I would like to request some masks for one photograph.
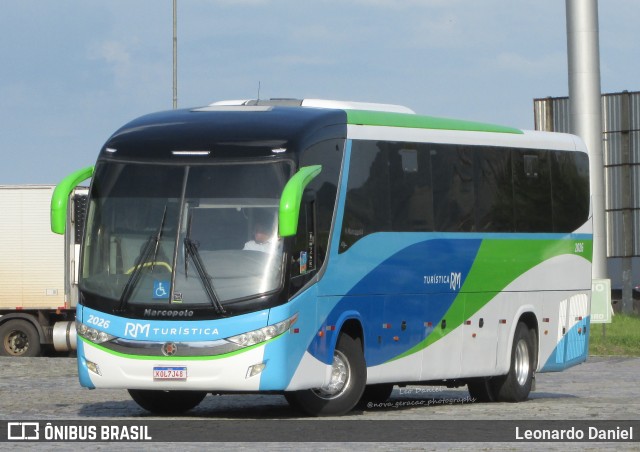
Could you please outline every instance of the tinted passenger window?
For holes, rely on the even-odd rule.
[[[489,232],[510,232],[514,230],[513,213],[513,192],[512,181],[511,152],[500,149],[486,148],[476,153],[476,226],[476,231]]]
[[[548,151],[543,151],[512,152],[513,169],[514,201],[514,213],[516,232],[552,232],[551,201],[551,184]]]
[[[351,161],[340,246],[340,250],[345,250],[362,237],[375,232],[391,230],[390,211],[389,201],[390,193],[388,163],[388,153],[374,142],[355,142],[352,148]]]
[[[474,205],[475,201],[473,153],[467,148],[460,146],[435,146],[430,149],[431,161],[433,169],[434,191],[434,207],[435,229],[439,231],[453,232],[470,231],[474,229],[475,218]]]
[[[344,140],[327,140],[304,151],[301,159],[300,166],[307,166],[317,164],[322,165],[322,171],[310,182],[305,191],[312,193],[312,197],[315,201],[316,243],[316,269],[321,267],[328,252],[329,238],[336,200],[338,183],[343,159]]]
[[[389,149],[389,177],[391,193],[390,199],[392,231],[433,231],[433,196],[431,180],[431,171],[429,155],[429,151],[425,145],[416,145],[396,143]]]
[[[554,227],[554,232],[574,231],[584,223],[589,213],[589,163],[587,153],[554,152],[551,161],[552,189],[552,208]]]
[[[589,191],[588,160],[587,155],[569,152],[467,145],[354,141],[353,145],[340,249],[341,253],[365,235],[381,231],[503,232],[572,232],[588,220],[589,208]]]

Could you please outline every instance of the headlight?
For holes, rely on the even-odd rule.
[[[297,319],[297,314],[288,319],[278,323],[266,326],[266,327],[255,330],[231,337],[225,339],[242,347],[246,347],[270,340],[288,331]]]
[[[86,339],[94,343],[100,344],[111,340],[116,337],[104,332],[88,326],[76,320],[76,326],[77,334],[81,337]]]

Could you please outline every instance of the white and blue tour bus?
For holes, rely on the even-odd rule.
[[[64,233],[68,196],[73,187],[91,177],[86,224],[81,246],[77,319],[79,380],[85,388],[125,388],[140,406],[155,413],[181,413],[198,405],[208,393],[282,393],[290,404],[312,416],[349,413],[361,400],[386,401],[395,385],[419,384],[467,385],[471,396],[481,401],[521,401],[528,398],[537,372],[557,371],[584,361],[587,357],[592,245],[588,157],[584,144],[575,136],[416,115],[406,107],[333,101],[280,99],[267,101],[228,101],[193,109],[176,110],[143,116],[125,125],[107,140],[94,166],[73,173],[58,185],[52,200],[52,231]]]

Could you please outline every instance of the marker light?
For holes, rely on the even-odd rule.
[[[251,331],[227,338],[225,339],[228,341],[236,344],[242,347],[248,347],[269,340],[285,333],[297,319],[297,314],[288,319],[278,323],[266,326],[266,327]]]

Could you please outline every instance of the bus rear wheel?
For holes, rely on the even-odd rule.
[[[494,386],[492,380],[488,377],[483,377],[479,378],[475,378],[467,382],[468,390],[474,402],[480,402],[484,403],[496,401],[496,396]]]
[[[334,352],[330,381],[323,387],[286,393],[285,396],[289,404],[309,415],[316,416],[331,416],[345,414],[354,408],[359,401],[364,391],[366,380],[366,364],[364,358],[360,339],[352,337],[346,334],[341,334]]]
[[[536,363],[537,352],[536,347],[536,335],[525,323],[519,322],[515,331],[511,357],[510,369],[507,375],[496,377],[484,377],[471,379],[467,383],[470,395],[476,402],[519,402],[527,399],[532,387]]]
[[[527,399],[532,387],[536,363],[537,350],[536,349],[535,333],[529,329],[525,323],[519,322],[515,331],[511,356],[511,362],[509,371],[507,375],[495,378],[491,380],[497,401],[506,402],[519,402]]]
[[[133,400],[141,407],[155,414],[168,415],[181,414],[197,406],[203,400],[207,393],[199,391],[174,391],[152,390],[136,390],[130,389],[128,391]]]

